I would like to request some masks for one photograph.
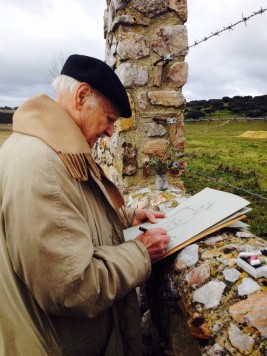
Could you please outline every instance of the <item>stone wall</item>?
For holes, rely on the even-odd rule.
[[[162,356],[166,355],[175,356],[240,356],[244,355],[261,356],[267,355],[267,275],[255,278],[237,264],[237,257],[240,252],[258,251],[267,248],[267,241],[253,235],[248,231],[241,231],[234,229],[223,229],[192,244],[153,265],[152,275],[146,284],[140,288],[139,295],[143,324],[144,346],[144,355]],[[186,199],[185,193],[176,189],[160,192],[151,187],[133,192],[129,195],[128,200],[133,208],[139,206],[167,211]]]
[[[134,115],[129,119],[120,119],[112,139],[104,138],[97,145],[95,152],[95,157],[102,166],[109,177],[120,186],[126,186],[140,184],[144,181],[143,177],[148,178],[155,175],[150,160],[157,158],[161,161],[168,162],[168,168],[175,168],[168,171],[179,176],[179,167],[183,167],[184,135],[183,110],[185,106],[185,100],[182,94],[182,87],[187,82],[188,66],[184,61],[188,45],[187,30],[184,24],[187,19],[187,0],[107,0],[107,9],[104,16],[104,32],[106,40],[106,61],[116,72],[127,90]],[[182,51],[180,55],[171,62],[161,60],[163,56],[175,54]]]

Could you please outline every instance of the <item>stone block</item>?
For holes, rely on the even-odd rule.
[[[162,125],[154,123],[149,123],[142,125],[144,126],[144,130],[146,133],[148,137],[164,136],[166,133],[166,129]]]
[[[168,0],[149,0],[143,1],[145,0],[132,0],[133,7],[140,12],[146,16],[150,18],[151,18],[167,11],[168,7]]]
[[[224,282],[212,281],[211,281],[201,287],[193,293],[193,301],[196,302],[204,304],[207,309],[215,308],[220,304],[223,292],[226,286]]]
[[[136,128],[136,119],[135,112],[134,103],[130,95],[128,95],[130,104],[132,111],[132,116],[129,118],[121,118],[117,121],[116,126],[116,130],[117,128],[118,132],[125,132]]]
[[[162,75],[164,63],[163,61],[161,62],[160,62],[156,65],[154,75],[154,81],[153,85],[157,87],[160,87],[161,85],[162,79]]]
[[[122,34],[118,37],[118,41],[117,52],[121,59],[139,59],[145,57],[149,55],[149,46],[147,41],[146,41],[144,36],[137,33],[132,32],[128,32],[123,34]]]
[[[137,102],[140,108],[144,110],[147,108],[147,96],[146,92],[142,92],[138,94],[137,97]]]
[[[261,293],[251,295],[246,299],[238,302],[232,305],[229,309],[230,314],[235,321],[242,324],[246,321],[258,329],[262,336],[266,338],[267,336],[267,317],[266,313],[267,303],[267,292],[259,292]]]
[[[106,9],[105,8],[103,20],[104,24],[104,37],[106,40],[106,36],[108,31],[108,10]]]
[[[161,157],[165,156],[168,147],[170,143],[168,140],[164,139],[157,139],[159,140],[155,140],[147,142],[143,147],[143,153],[149,155],[158,156],[156,157]]]
[[[179,124],[171,124],[169,128],[169,132],[170,138],[171,143],[174,148],[178,148],[180,149],[182,143],[184,144],[185,139],[183,125]]]
[[[148,97],[150,100],[151,104],[155,105],[159,105],[167,107],[168,106],[173,106],[179,108],[183,108],[185,105],[185,99],[182,94],[178,92],[173,90],[174,91],[152,91],[148,92]]]
[[[111,32],[111,29],[112,25],[115,15],[115,10],[112,4],[110,4],[108,8],[107,19],[107,32]]]
[[[123,150],[123,165],[122,174],[128,176],[135,175],[137,171],[137,154],[136,145],[128,142],[123,142],[122,146]]]
[[[193,244],[184,248],[177,256],[174,263],[174,269],[177,271],[179,271],[189,266],[191,266],[195,265],[198,261],[199,259],[198,254],[199,248],[197,244]]]
[[[115,31],[118,27],[120,25],[129,25],[133,26],[134,25],[149,26],[150,22],[150,20],[148,19],[139,19],[136,17],[129,15],[120,15],[122,16],[117,16],[113,21],[111,28],[112,31]]]
[[[183,25],[175,25],[171,26],[161,27],[152,38],[152,42],[151,42],[153,50],[159,55],[162,56],[169,54],[176,54],[182,52],[182,55],[186,55],[188,52],[188,39],[187,28]]]
[[[210,269],[208,265],[207,264],[203,264],[195,268],[188,273],[185,278],[189,286],[191,286],[194,288],[204,283],[205,280],[210,277]]]
[[[184,22],[188,21],[187,20],[188,13],[187,6],[187,0],[169,0],[169,8],[174,11],[175,11],[179,18]]]
[[[181,87],[187,82],[188,76],[188,63],[184,62],[177,62],[170,66],[167,74],[165,83],[169,85],[169,86],[173,88],[177,88]]]
[[[116,54],[117,43],[115,37],[114,39],[113,37],[112,42],[110,46],[107,42],[106,45],[106,55],[105,53],[106,62],[111,68],[115,68],[114,67],[116,63],[115,52]]]
[[[112,0],[111,2],[116,10],[118,10],[125,9],[130,1],[131,0]]]
[[[254,348],[255,343],[253,337],[250,336],[243,333],[238,327],[233,324],[230,324],[230,327],[228,331],[229,335],[229,339],[232,345],[243,355],[250,355]]]
[[[132,88],[146,85],[148,82],[148,71],[146,67],[137,65],[132,63],[122,63],[115,71],[125,88]]]

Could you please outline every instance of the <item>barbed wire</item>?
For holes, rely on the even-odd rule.
[[[251,192],[243,188],[234,186],[234,185],[228,182],[222,181],[221,178],[215,178],[193,170],[187,167],[185,168],[183,168],[186,173],[187,171],[190,173],[204,178],[215,182],[225,186],[236,190],[241,191],[245,193],[255,197],[266,201],[267,203],[267,197],[265,197],[259,194]]]
[[[261,9],[257,11],[246,17],[242,14],[242,19],[233,24],[227,25],[229,26],[224,27],[220,30],[214,31],[216,32],[211,32],[211,35],[207,36],[200,40],[196,40],[193,44],[173,54],[166,54],[154,63],[154,65],[156,65],[160,62],[164,61],[165,62],[169,62],[173,60],[180,55],[185,55],[185,54],[190,48],[195,47],[202,43],[207,41],[208,40],[213,37],[218,36],[222,33],[229,30],[229,31],[233,30],[233,28],[241,23],[245,23],[246,27],[247,25],[247,21],[248,21],[253,17],[260,14],[261,16],[266,10],[267,12],[267,8],[259,8]]]
[[[267,121],[267,117],[259,118],[243,117],[245,118],[227,118],[219,117],[217,118],[211,118],[189,119],[185,119],[184,122],[185,123],[191,122],[195,123],[202,122],[206,122],[210,123],[211,122],[226,121],[233,122],[244,121],[250,123],[254,121]]]

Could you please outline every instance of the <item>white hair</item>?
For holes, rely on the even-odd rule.
[[[59,93],[67,91],[67,90],[71,92],[72,93],[74,92],[76,88],[81,82],[73,78],[66,75],[61,75],[56,78],[55,79],[52,84],[54,89],[55,89],[56,93]]]

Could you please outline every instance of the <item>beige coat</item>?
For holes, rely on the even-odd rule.
[[[139,241],[123,242],[122,224],[123,214],[122,198],[113,184],[109,182],[91,158],[90,149],[78,128],[66,113],[53,100],[43,95],[26,102],[16,113],[14,119],[14,132],[0,149],[0,191],[1,213],[0,248],[0,282],[1,286],[0,301],[0,356],[78,355],[106,355],[119,356],[141,355],[140,318],[134,289],[148,278],[151,270],[150,260],[146,249]]]

